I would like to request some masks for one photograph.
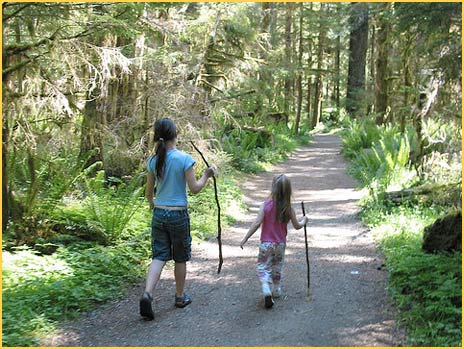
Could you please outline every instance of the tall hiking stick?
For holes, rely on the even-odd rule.
[[[221,271],[223,262],[222,249],[222,239],[221,219],[221,215],[220,217],[221,210],[218,195],[217,185],[215,176],[213,176],[214,189],[215,193],[215,199],[217,206],[217,214],[218,230],[217,237],[219,249],[219,262],[218,269],[217,273],[219,274]],[[194,148],[199,154],[207,167],[211,167],[210,166],[202,153],[195,145],[191,140],[190,142]]]
[[[307,230],[306,225],[305,223],[304,228],[305,244],[306,254],[307,274],[307,295],[309,298],[310,294],[310,270],[308,245]],[[301,205],[303,214],[305,217],[305,208],[304,203],[302,200]]]

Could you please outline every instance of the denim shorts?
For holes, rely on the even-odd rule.
[[[176,262],[185,262],[191,259],[191,243],[192,239],[190,233],[190,221],[187,209],[183,210],[172,210],[155,208],[153,212],[152,225],[152,259],[163,261],[168,261],[172,259]]]

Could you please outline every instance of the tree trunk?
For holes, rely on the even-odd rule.
[[[2,104],[3,108],[2,127],[2,230],[4,233],[8,223],[9,217],[9,212],[10,208],[9,206],[8,183],[8,173],[7,160],[8,138],[9,129],[8,120],[5,111],[6,106],[5,89],[3,88]]]
[[[308,73],[307,82],[307,118],[309,126],[311,124],[312,106],[312,84],[313,84],[311,72],[313,63],[312,54],[313,42],[312,37],[310,32],[308,35],[308,50],[307,69]],[[311,17],[313,13],[313,5],[312,1],[309,5],[309,9],[311,13]]]
[[[270,43],[272,48],[274,48],[278,45],[278,41],[277,20],[277,10],[276,8],[277,4],[271,1],[270,6],[270,23],[269,27],[270,33]]]
[[[379,23],[380,27],[377,39],[377,52],[378,52],[376,64],[376,73],[375,78],[376,82],[375,87],[375,102],[376,124],[381,125],[385,120],[385,115],[387,111],[388,104],[389,82],[387,74],[388,70],[390,46],[389,41],[390,25],[388,13],[390,5],[390,3],[384,3],[383,8],[385,12],[381,11]]]
[[[272,36],[271,29],[273,19],[272,14],[272,8],[273,4],[268,2],[263,2],[261,6],[262,16],[263,17],[262,24],[262,32]],[[274,82],[271,70],[267,64],[263,64],[258,71],[258,75],[257,80],[261,81],[268,86],[273,86]],[[263,89],[263,98],[259,96],[258,108],[261,109],[261,106],[267,104],[272,104],[272,102],[275,97],[275,93],[273,93],[272,88]],[[268,63],[268,50],[272,48],[270,44],[266,45],[262,42],[258,51],[258,57]],[[264,101],[265,97],[268,101]]]
[[[216,44],[216,40],[217,30],[220,23],[221,14],[217,10],[216,17],[214,27],[212,31],[208,35],[208,41],[206,49],[204,55],[202,65],[199,76],[198,82],[203,88],[205,92],[205,104],[208,104],[212,94],[213,89],[218,89],[215,85],[216,77],[214,77],[215,73],[215,67],[218,63],[210,58],[214,56],[214,51]]]
[[[8,150],[8,138],[9,128],[8,121],[5,110],[7,109],[6,96],[6,88],[7,82],[4,80],[9,79],[3,76],[2,83],[2,149],[2,230],[4,233],[8,223],[9,217],[8,185],[7,148]],[[2,69],[5,70],[8,66],[8,60],[6,54],[5,45],[2,45],[2,62],[3,66]],[[5,38],[5,24],[2,28],[2,37]]]
[[[404,35],[405,41],[403,46],[402,59],[403,81],[403,90],[404,88],[403,97],[403,105],[407,108],[410,104],[410,91],[412,87],[411,78],[410,66],[411,52],[413,44],[413,37],[408,33]],[[406,121],[406,112],[402,112],[400,119],[400,125],[401,133],[405,133]]]
[[[97,88],[87,93],[87,100],[84,107],[83,114],[83,119],[81,129],[81,138],[79,159],[86,160],[85,167],[87,167],[99,161],[103,161],[103,131],[102,127],[103,123],[103,111],[98,106],[102,104],[100,101],[100,90]]]
[[[288,115],[290,111],[290,105],[292,82],[292,67],[291,69],[292,61],[292,32],[293,12],[293,8],[294,4],[287,2],[286,5],[285,30],[285,66],[287,71],[287,75],[285,79],[284,90],[284,113]]]
[[[336,43],[335,64],[335,72],[334,97],[337,109],[341,108],[340,107],[340,91],[341,69],[340,65],[341,47],[341,39],[340,35],[337,35]]]
[[[322,106],[323,84],[322,78],[323,62],[323,57],[324,49],[326,34],[326,29],[323,19],[325,15],[325,3],[320,3],[319,23],[318,46],[317,65],[317,69],[315,85],[314,94],[314,104],[313,113],[310,126],[313,130],[319,122],[321,114]]]
[[[270,29],[272,18],[271,9],[272,3],[268,2],[263,2],[261,5],[262,13],[263,11],[262,27],[262,31],[266,33],[270,33]]]
[[[295,134],[298,135],[299,131],[299,126],[301,118],[302,104],[303,97],[302,80],[302,68],[303,46],[303,23],[304,25],[303,16],[303,3],[300,3],[299,32],[299,41],[298,64],[298,71],[296,84],[297,86],[297,111],[295,123]]]
[[[10,111],[15,112],[17,108],[14,107],[13,97],[12,99],[10,92],[14,92],[22,93],[23,81],[25,74],[24,67],[10,73],[2,75],[2,162],[2,228],[4,232],[7,227],[10,218],[17,221],[23,217],[24,207],[15,197],[14,193],[9,184],[10,174],[8,170],[8,157],[10,153],[10,127],[9,125]],[[7,70],[11,65],[20,64],[24,57],[21,53],[12,55],[8,55],[3,44],[2,49],[2,55],[3,71]],[[16,44],[20,44],[22,40],[21,35],[20,20],[14,25]],[[5,39],[5,25],[2,28],[2,35]]]
[[[413,124],[416,131],[417,138],[418,142],[417,148],[415,154],[413,154],[413,162],[417,165],[416,170],[420,178],[422,178],[422,173],[419,173],[419,166],[422,160],[424,154],[423,145],[423,137],[422,130],[423,118],[427,113],[425,105],[427,98],[427,93],[420,93],[417,104],[417,108],[414,108],[413,117]]]
[[[346,108],[349,113],[353,114],[360,110],[364,98],[365,86],[365,79],[366,57],[368,42],[368,8],[366,3],[356,2],[358,3],[351,3],[350,26],[351,24],[350,35],[349,50],[350,52],[349,57],[348,78],[347,93]]]
[[[96,81],[96,87],[86,92],[86,100],[83,111],[83,117],[81,127],[79,160],[85,161],[85,169],[97,162],[103,162],[103,126],[106,120],[108,111],[106,106],[108,97],[109,82]],[[103,47],[111,45],[112,36],[105,34],[95,37],[95,45]],[[95,13],[102,16],[104,13],[101,3],[94,8]],[[100,87],[102,84],[107,91],[102,91]]]
[[[375,56],[376,50],[375,46],[377,41],[376,34],[376,25],[372,23],[371,28],[370,44],[369,65],[369,73],[367,90],[368,90],[367,96],[374,96],[373,98],[368,97],[367,102],[367,107],[366,111],[368,115],[375,110],[375,75],[376,70],[375,68],[376,64],[376,60]]]

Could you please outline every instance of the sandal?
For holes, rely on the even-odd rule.
[[[175,297],[175,307],[179,308],[183,308],[192,302],[192,300],[190,296],[186,294],[185,294],[181,297]]]
[[[152,303],[153,299],[151,295],[147,292],[145,292],[140,300],[140,315],[145,318],[149,320],[153,320],[154,318],[154,313],[152,307]]]
[[[282,294],[282,291],[280,286],[276,287],[275,287],[272,293],[272,297],[275,298],[280,298]]]

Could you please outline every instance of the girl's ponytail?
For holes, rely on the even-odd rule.
[[[156,153],[155,151],[156,157],[156,162],[155,171],[156,177],[160,179],[161,178],[163,177],[164,166],[167,152],[165,142],[163,138],[160,138],[156,146]]]
[[[157,142],[155,151],[156,161],[155,172],[156,178],[160,179],[163,177],[166,158],[167,153],[166,142],[172,140],[177,137],[176,127],[173,121],[167,118],[163,118],[158,120],[154,123],[154,141]]]

